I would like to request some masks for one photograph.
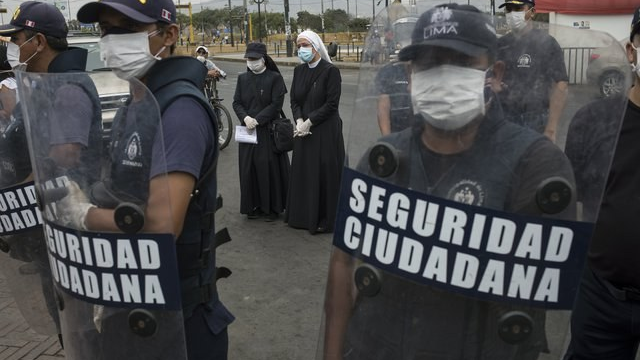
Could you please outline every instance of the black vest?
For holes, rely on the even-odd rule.
[[[181,282],[183,309],[186,319],[190,316],[194,308],[200,304],[207,304],[212,306],[219,301],[215,283],[216,279],[215,246],[215,227],[214,216],[217,206],[217,182],[215,169],[217,165],[218,149],[216,145],[216,153],[211,163],[204,166],[188,207],[182,232],[176,243],[176,248],[179,271]],[[147,85],[156,98],[162,113],[175,100],[180,97],[187,96],[192,98],[199,102],[208,113],[214,132],[213,140],[218,138],[216,117],[212,107],[206,99],[202,91],[206,75],[206,68],[196,59],[189,57],[179,57],[175,56],[159,61],[147,73]]]

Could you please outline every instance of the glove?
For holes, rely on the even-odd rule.
[[[311,121],[312,120],[308,119],[303,122],[298,122],[296,127],[297,133],[298,131],[298,136],[302,137],[311,134],[310,129],[312,125]]]
[[[249,116],[245,116],[244,120],[243,120],[247,128],[247,129],[251,130],[255,128],[258,124],[257,120]]]
[[[77,183],[73,181],[69,181],[66,186],[69,194],[57,202],[56,203],[56,213],[59,220],[65,225],[82,230],[87,230],[85,223],[86,216],[89,210],[97,206],[91,204],[85,194],[79,187]]]
[[[300,119],[296,119],[296,126],[295,126],[293,131],[294,133],[294,137],[300,136],[300,134],[298,130],[298,127],[303,123],[303,119],[299,118]]]

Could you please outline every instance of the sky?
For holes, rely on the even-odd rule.
[[[306,10],[312,13],[320,14],[323,5],[325,10],[330,9],[342,9],[346,11],[348,6],[349,13],[353,16],[364,17],[371,17],[373,12],[374,5],[377,13],[384,7],[385,0],[289,0],[290,12],[290,16],[294,17],[297,12]],[[75,19],[78,9],[83,5],[89,2],[89,0],[40,0],[51,3],[56,3],[66,17],[71,15],[71,19]],[[198,12],[200,8],[220,8],[228,6],[229,0],[191,0],[193,12]],[[267,12],[284,12],[284,0],[257,0],[264,1],[261,6],[261,11],[265,11],[265,3]],[[14,0],[4,0],[1,5],[7,9],[8,13],[1,16],[2,23],[8,22],[12,14],[22,1]],[[258,5],[252,0],[230,0],[231,7],[242,6],[246,1],[249,12],[258,12]],[[467,2],[478,7],[482,11],[488,10],[489,6],[489,0],[457,0],[461,3]],[[177,4],[188,4],[189,0],[173,0]],[[496,0],[496,4],[501,4],[502,0]],[[403,3],[407,3],[411,0],[402,0]],[[447,2],[447,0],[443,0],[439,3]]]

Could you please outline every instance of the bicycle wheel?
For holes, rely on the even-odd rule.
[[[217,117],[218,123],[218,135],[219,149],[224,149],[230,142],[233,135],[233,125],[231,116],[228,110],[221,104],[216,104],[213,106]]]

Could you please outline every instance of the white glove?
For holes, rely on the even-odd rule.
[[[311,121],[312,120],[308,119],[303,122],[302,121],[298,122],[297,123],[296,129],[298,133],[298,136],[302,137],[311,134],[310,129],[312,125]]]
[[[249,116],[245,116],[244,120],[243,120],[247,128],[247,129],[251,130],[255,128],[258,124],[257,120]]]
[[[298,130],[298,127],[305,121],[301,118],[297,118],[299,119],[296,119],[296,126],[294,128],[294,137],[300,136],[300,134]]]
[[[64,225],[82,230],[87,230],[85,223],[86,216],[89,210],[97,206],[91,204],[85,194],[79,187],[77,183],[73,181],[69,181],[66,186],[68,190],[68,194],[56,203],[56,212],[58,219],[60,219]]]

